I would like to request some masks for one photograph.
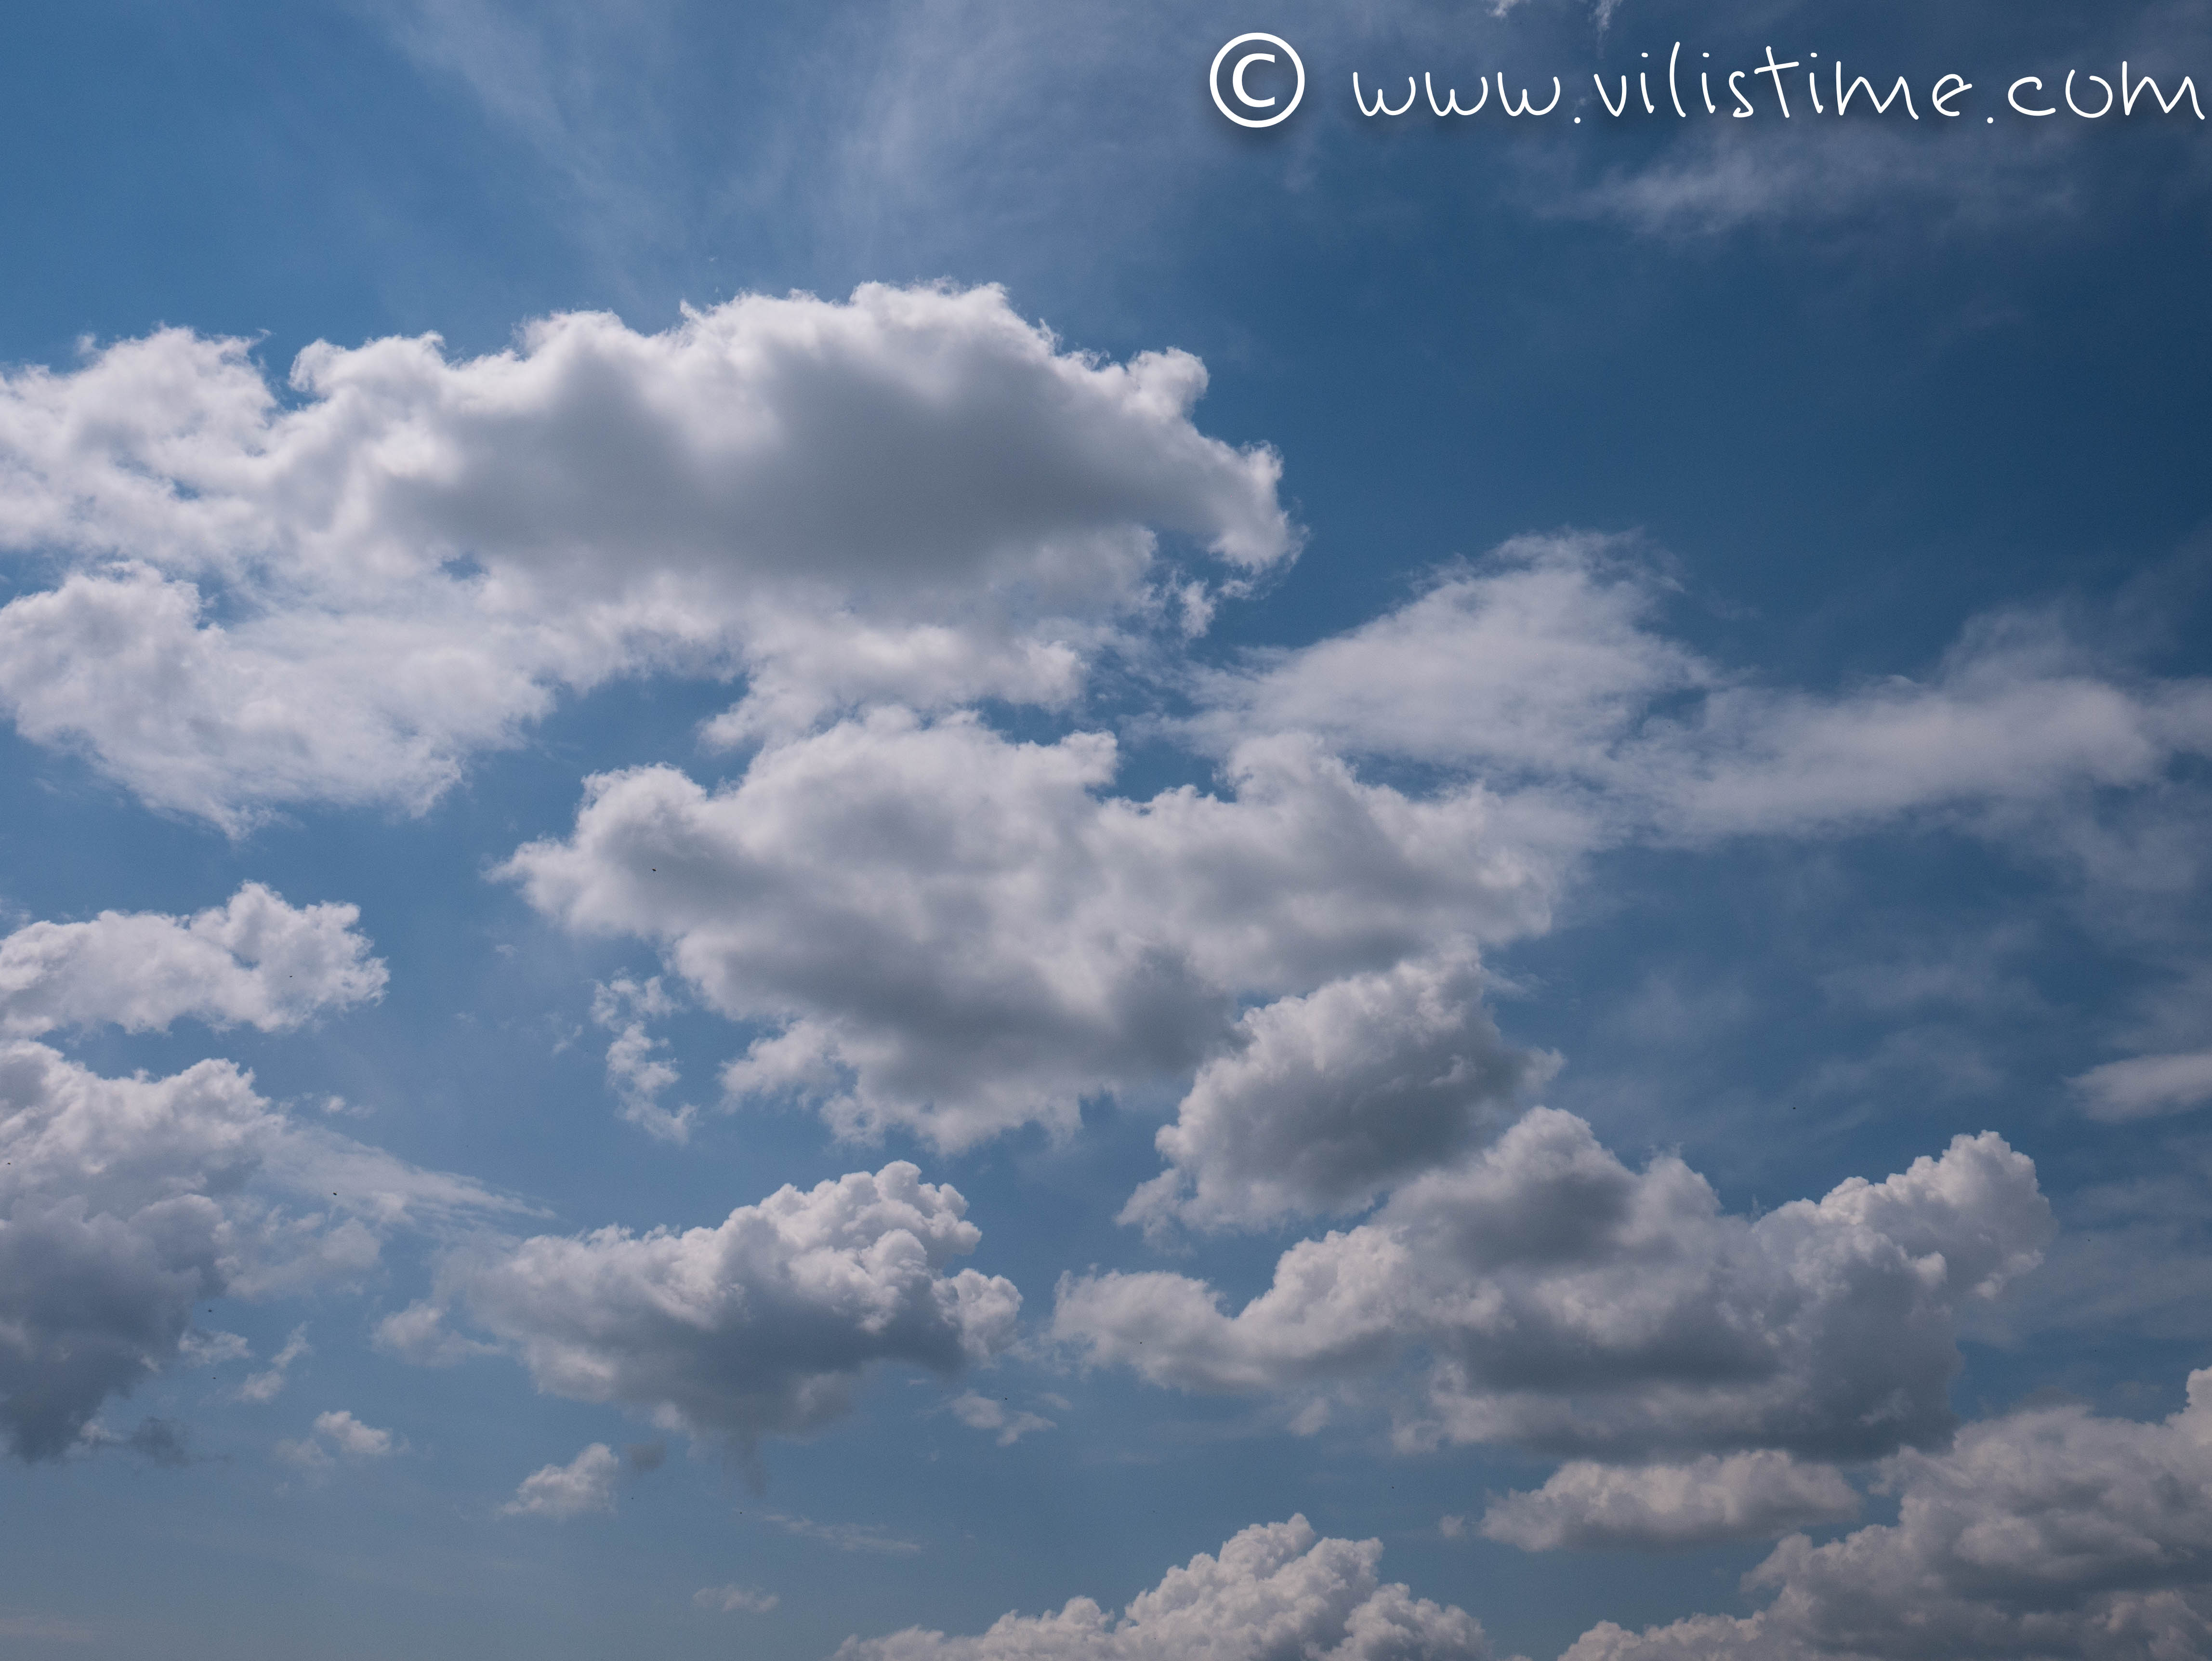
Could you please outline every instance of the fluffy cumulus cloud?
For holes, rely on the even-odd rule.
[[[1765,1449],[1670,1464],[1613,1467],[1589,1461],[1569,1462],[1536,1491],[1511,1494],[1489,1506],[1480,1527],[1485,1536],[1533,1551],[1607,1547],[1680,1548],[1733,1539],[1775,1536],[1796,1527],[1851,1519],[1859,1512],[1859,1495],[1833,1467],[1802,1463],[1779,1451]]]
[[[324,1478],[341,1461],[358,1463],[387,1458],[406,1449],[407,1443],[394,1431],[368,1426],[347,1409],[326,1411],[316,1416],[310,1436],[277,1443],[276,1456],[311,1479]]]
[[[60,564],[58,582],[0,607],[0,701],[34,741],[77,746],[151,802],[237,828],[286,800],[426,804],[480,747],[509,741],[558,691],[649,666],[749,674],[750,693],[728,735],[781,729],[841,703],[889,696],[927,706],[988,696],[1058,704],[1076,691],[1088,655],[1121,624],[1158,612],[1184,568],[1159,547],[1163,533],[1206,554],[1232,583],[1290,556],[1294,537],[1276,497],[1277,458],[1209,440],[1188,419],[1206,376],[1188,354],[1158,351],[1116,365],[1073,353],[1012,312],[999,290],[864,287],[847,302],[744,296],[649,336],[596,313],[538,321],[509,351],[456,362],[434,336],[302,351],[280,397],[240,342],[170,331],[106,348],[67,374],[32,368],[0,380],[0,545]]]
[[[972,1251],[981,1238],[956,1189],[922,1183],[914,1165],[896,1162],[875,1173],[853,1173],[804,1192],[788,1185],[757,1204],[738,1208],[720,1226],[636,1233],[612,1226],[579,1237],[544,1236],[465,1246],[443,1262],[433,1301],[387,1319],[380,1334],[387,1348],[429,1363],[454,1359],[447,1311],[458,1308],[494,1341],[520,1356],[538,1389],[572,1399],[623,1404],[669,1429],[745,1445],[763,1433],[803,1434],[842,1414],[862,1372],[876,1362],[905,1362],[952,1375],[1005,1349],[1013,1340],[1021,1298],[1011,1281],[967,1269],[947,1274],[949,1259]]]
[[[549,1463],[522,1481],[514,1499],[501,1507],[502,1515],[535,1516],[562,1520],[592,1512],[611,1512],[615,1507],[615,1486],[623,1467],[621,1459],[605,1444],[594,1443],[581,1450],[567,1466]]]
[[[30,1037],[62,1027],[112,1022],[133,1031],[164,1029],[179,1019],[191,1017],[221,1027],[244,1023],[266,1031],[295,1027],[322,1008],[342,1009],[380,996],[387,974],[356,928],[358,908],[338,903],[295,908],[264,885],[248,882],[224,905],[187,916],[106,911],[82,923],[33,922],[0,940],[0,1034]]]
[[[1200,1226],[1264,1225],[1288,1215],[1361,1208],[1387,1183],[1449,1160],[1486,1124],[1506,1118],[1515,1088],[1547,1071],[1548,1062],[1507,1046],[1480,1002],[1480,978],[1471,961],[1406,962],[1389,970],[1332,982],[1310,994],[1249,1010],[1237,1021],[1237,1046],[1201,1066],[1174,1123],[1160,1129],[1156,1142],[1171,1168],[1143,1187],[1123,1212],[1124,1220],[1152,1224],[1172,1218]]]
[[[186,1353],[195,1302],[227,1292],[251,1296],[364,1273],[377,1262],[381,1237],[392,1227],[495,1212],[504,1202],[465,1180],[419,1171],[317,1127],[298,1126],[253,1090],[250,1077],[224,1061],[205,1061],[170,1077],[104,1078],[34,1042],[0,1043],[0,1432],[19,1457],[57,1457],[80,1439],[105,1400],[123,1395]]]
[[[1194,713],[1144,726],[1212,758],[1213,781],[1141,798],[1114,794],[1121,748],[1105,731],[1016,743],[975,715],[882,704],[805,733],[772,734],[735,780],[714,790],[665,765],[592,779],[570,835],[522,847],[506,867],[540,911],[575,930],[648,939],[705,1006],[765,1030],[724,1076],[726,1098],[805,1096],[846,1134],[907,1126],[952,1149],[1025,1122],[1072,1129],[1085,1098],[1167,1086],[1188,1092],[1161,1145],[1169,1169],[1130,1208],[1131,1221],[1233,1227],[1352,1208],[1493,1130],[1533,1066],[1501,1041],[1480,1005],[1481,952],[1548,926],[1553,902],[1589,853],[1632,842],[1699,844],[1740,835],[1814,836],[1937,821],[2060,849],[2095,800],[2149,799],[2212,745],[2212,683],[2144,678],[2080,646],[2054,618],[1984,618],[1926,676],[1815,692],[1765,686],[1723,671],[1662,631],[1667,583],[1651,558],[1620,539],[1565,536],[1516,541],[1375,622],[1296,652],[1260,653],[1212,672],[1165,667]],[[642,1027],[621,1059],[643,1086],[665,1085]],[[632,1116],[674,1133],[642,1095]]]
[[[1583,1635],[1562,1661],[2185,1661],[2212,1651],[2212,1370],[2191,1374],[2187,1408],[2160,1423],[2100,1418],[2079,1404],[2044,1407],[1966,1427],[1948,1453],[1902,1452],[1885,1465],[1885,1485],[1899,1496],[1899,1519],[1816,1547],[1802,1534],[1786,1540],[1746,1580],[1747,1590],[1771,1592],[1772,1603],[1750,1617],[1700,1616],[1633,1634],[1607,1622]]]
[[[1054,1329],[1095,1362],[1131,1366],[1155,1383],[1206,1391],[1306,1393],[1346,1387],[1419,1364],[1419,1384],[1394,1396],[1401,1440],[1503,1443],[1619,1461],[1771,1447],[1816,1457],[1866,1457],[1939,1441],[1954,1427],[1947,1392],[1961,1363],[1954,1337],[1963,1308],[2034,1264],[2053,1226],[2031,1162],[1990,1133],[1967,1138],[1878,1184],[1853,1177],[1819,1201],[1796,1201],[1753,1219],[1723,1214],[1710,1184],[1673,1156],[1633,1171],[1598,1144],[1581,1119],[1538,1108],[1480,1154],[1401,1187],[1370,1222],[1296,1244],[1279,1259],[1271,1287],[1232,1315],[1203,1281],[1164,1271],[1062,1277]]]
[[[1105,794],[1119,761],[1111,735],[1080,732],[1053,743],[1014,743],[968,716],[927,721],[905,710],[884,709],[758,754],[739,782],[712,793],[668,767],[596,777],[569,838],[526,845],[507,867],[536,906],[574,928],[647,936],[713,1008],[775,1027],[725,1074],[731,1095],[809,1094],[847,1131],[906,1124],[953,1148],[1030,1119],[1071,1129],[1084,1096],[1182,1074],[1236,1037],[1236,998],[1291,992],[1542,922],[1548,873],[1493,844],[1480,793],[1451,791],[1425,800],[1363,781],[1310,741],[1292,737],[1247,745],[1228,763],[1229,794],[1177,788],[1142,801]],[[1472,986],[1465,979],[1424,1001],[1418,987],[1346,989],[1304,1018],[1310,1029],[1328,1025],[1343,1004],[1412,1002],[1394,1025],[1425,1048],[1404,1067],[1449,1073],[1456,1043],[1468,1070],[1450,1089],[1476,1098],[1510,1070],[1481,1019],[1448,1007]],[[1370,1076],[1313,1081],[1311,1096],[1338,1088],[1346,1140],[1376,1142],[1364,1180],[1401,1155],[1394,1143],[1452,1141],[1458,1107]],[[1381,1122],[1392,1115],[1429,1122],[1405,1130]]]
[[[836,1652],[838,1661],[1268,1661],[1295,1657],[1317,1661],[1487,1661],[1492,1653],[1477,1621],[1462,1609],[1413,1597],[1406,1586],[1378,1580],[1381,1542],[1321,1538],[1302,1515],[1285,1523],[1248,1527],[1224,1544],[1218,1557],[1201,1553],[1133,1599],[1117,1618],[1085,1597],[1073,1599],[1058,1612],[1031,1618],[1009,1613],[981,1635],[952,1637],[917,1628],[873,1640],[850,1640]]]
[[[994,1433],[999,1446],[1011,1446],[1026,1433],[1055,1427],[1055,1421],[1028,1410],[1011,1409],[1003,1398],[996,1399],[969,1390],[950,1402],[950,1409],[963,1424],[979,1431]]]

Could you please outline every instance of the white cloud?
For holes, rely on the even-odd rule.
[[[1482,1535],[1532,1551],[1608,1547],[1665,1548],[1777,1535],[1808,1524],[1849,1520],[1859,1513],[1859,1496],[1833,1467],[1802,1463],[1779,1451],[1762,1450],[1723,1456],[1707,1455],[1686,1463],[1622,1467],[1578,1460],[1562,1466],[1538,1491],[1510,1494],[1488,1506],[1480,1527]]]
[[[693,1601],[698,1608],[726,1613],[736,1612],[767,1613],[775,1609],[780,1603],[779,1596],[735,1584],[703,1588],[695,1592]]]
[[[405,1444],[392,1430],[372,1427],[358,1421],[349,1410],[333,1410],[319,1415],[314,1423],[315,1432],[346,1456],[359,1458],[386,1457]]]
[[[237,1396],[240,1401],[264,1403],[272,1401],[282,1392],[288,1380],[289,1369],[295,1362],[313,1351],[306,1338],[306,1325],[296,1326],[279,1351],[272,1357],[268,1369],[250,1375],[238,1386]]]
[[[1737,131],[1724,122],[1686,143],[1667,147],[1648,166],[1609,167],[1595,182],[1557,191],[1545,210],[1559,216],[1618,221],[1650,235],[1720,236],[1753,226],[1858,234],[1892,227],[1881,210],[1912,201],[1919,223],[1942,232],[1984,231],[1994,225],[2070,219],[2086,205],[2080,150],[2046,134],[2025,134],[1938,158],[1913,133],[1870,126],[1850,130]],[[1876,77],[1870,66],[1854,65],[1847,73]],[[1927,114],[1924,86],[1911,94]]]
[[[2078,647],[2055,618],[2008,612],[1976,619],[1925,681],[1894,677],[1826,695],[1760,686],[1728,674],[1658,632],[1655,618],[1667,583],[1620,538],[1565,536],[1514,539],[1474,569],[1447,573],[1423,596],[1382,618],[1297,652],[1255,654],[1244,672],[1204,677],[1199,688],[1210,707],[1188,729],[1217,749],[1254,733],[1311,732],[1349,753],[1408,757],[1474,775],[1500,795],[1499,824],[1517,838],[1574,849],[1632,838],[1698,842],[1745,834],[1821,835],[1934,812],[2015,815],[2100,788],[2137,788],[2161,782],[2177,760],[2212,752],[2212,680],[2138,678]]]
[[[389,802],[419,810],[451,783],[473,751],[510,742],[562,689],[652,667],[753,675],[740,729],[775,730],[855,700],[1064,702],[1079,685],[1085,656],[1111,631],[1158,607],[1158,533],[1203,546],[1236,578],[1288,557],[1294,538],[1276,497],[1277,458],[1205,438],[1188,418],[1206,377],[1187,353],[1147,353],[1119,365],[1072,353],[1012,311],[1000,290],[863,287],[846,303],[745,295],[650,337],[597,313],[537,321],[513,350],[456,363],[434,336],[303,350],[282,401],[238,342],[172,330],[102,350],[70,374],[32,368],[0,380],[0,545],[70,563],[58,585],[0,607],[0,698],[30,739],[78,747],[152,803],[240,830],[286,801]]]
[[[570,838],[524,846],[506,867],[538,908],[575,929],[653,938],[706,1004],[728,1015],[779,1026],[725,1074],[730,1095],[807,1094],[848,1134],[900,1124],[954,1148],[1029,1121],[1070,1131],[1084,1096],[1182,1074],[1233,1037],[1236,996],[1299,990],[1416,955],[1528,932],[1545,920],[1547,871],[1493,845],[1480,794],[1449,791],[1425,801],[1359,781],[1339,761],[1298,737],[1253,742],[1230,757],[1226,796],[1177,788],[1142,802],[1100,794],[1118,765],[1111,736],[1079,732],[1052,744],[1014,744],[967,716],[928,722],[904,710],[883,710],[763,751],[737,784],[711,794],[675,770],[657,766],[593,778]]]
[[[188,917],[107,910],[85,923],[33,922],[0,940],[0,1034],[34,1037],[58,1027],[113,1022],[133,1032],[165,1029],[179,1018],[194,1018],[219,1027],[245,1023],[268,1032],[297,1026],[320,1009],[347,1007],[380,996],[387,974],[367,939],[354,931],[359,909],[350,904],[325,904],[295,909],[261,883],[246,883],[228,904]]]
[[[330,1410],[317,1415],[309,1437],[280,1441],[275,1448],[277,1457],[292,1465],[313,1483],[328,1475],[340,1459],[362,1461],[386,1458],[406,1448],[406,1441],[392,1430],[373,1427],[361,1421],[349,1410]]]
[[[502,1514],[538,1516],[564,1520],[590,1512],[611,1512],[615,1509],[614,1489],[623,1463],[608,1445],[596,1442],[586,1447],[565,1467],[549,1463],[521,1482],[514,1498],[501,1507]]]
[[[1662,1454],[1777,1447],[1820,1457],[1864,1457],[1941,1439],[1954,1426],[1947,1394],[1961,1362],[1954,1340],[1962,1306],[2034,1265],[2052,1227],[2030,1162],[1991,1133],[1955,1139],[1948,1152],[1875,1185],[1854,1177],[1819,1202],[1796,1201],[1753,1220],[1723,1214],[1711,1186],[1672,1155],[1629,1171],[1572,1115],[1538,1108],[1476,1157],[1401,1187],[1371,1222],[1295,1245],[1279,1261],[1272,1287],[1231,1316],[1206,1283],[1169,1272],[1062,1276],[1054,1331],[1098,1363],[1128,1366],[1155,1383],[1203,1391],[1302,1393],[1375,1381],[1425,1357],[1419,1389],[1393,1392],[1402,1442],[1492,1442],[1633,1461]]]
[[[1007,1614],[981,1635],[956,1637],[916,1628],[875,1640],[850,1639],[836,1652],[837,1661],[1273,1661],[1273,1658],[1312,1658],[1312,1661],[1487,1661],[1492,1653],[1478,1622],[1461,1609],[1413,1597],[1405,1585],[1378,1582],[1381,1542],[1320,1538],[1302,1515],[1285,1522],[1248,1527],[1224,1544],[1218,1557],[1200,1553],[1184,1567],[1169,1569],[1158,1586],[1137,1595],[1117,1619],[1086,1597],[1075,1598],[1057,1613],[1032,1617]]]
[[[687,1104],[672,1110],[659,1104],[661,1094],[681,1080],[677,1067],[655,1054],[665,1043],[649,1036],[647,1019],[672,1013],[676,1007],[656,976],[641,984],[625,977],[596,987],[591,1013],[595,1024],[617,1033],[605,1057],[609,1080],[623,1103],[623,1116],[656,1138],[680,1145],[688,1141],[698,1109]]]
[[[2069,1081],[2083,1098],[2088,1116],[2108,1123],[2119,1123],[2175,1113],[2195,1108],[2212,1098],[2212,1050],[2187,1053],[2136,1056],[2098,1066]]]
[[[869,1552],[894,1555],[917,1555],[922,1548],[919,1542],[888,1534],[881,1524],[842,1523],[823,1524],[803,1516],[766,1511],[757,1513],[770,1524],[793,1536],[820,1542],[846,1552]]]
[[[1899,1522],[1865,1529],[1817,1548],[1802,1535],[1784,1541],[1746,1580],[1747,1589],[1772,1589],[1772,1604],[1750,1617],[1698,1616],[1636,1635],[1607,1622],[1570,1648],[1563,1661],[1800,1661],[1844,1655],[1854,1661],[1954,1661],[1960,1658],[2066,1657],[2086,1661],[2182,1661],[2212,1649],[2212,1370],[2191,1374],[2188,1408],[2156,1424],[2100,1418],[2079,1404],[2041,1408],[1966,1427],[1948,1453],[1903,1452],[1885,1465],[1884,1485],[1900,1497]]]
[[[1382,973],[1354,977],[1244,1013],[1237,1025],[1237,1048],[1201,1065],[1173,1123],[1158,1132],[1157,1145],[1171,1168],[1138,1191],[1121,1219],[1153,1225],[1170,1218],[1200,1227],[1269,1224],[1288,1215],[1359,1208],[1388,1183],[1448,1161],[1486,1128],[1510,1119],[1514,1090],[1547,1074],[1549,1061],[1508,1047],[1480,1004],[1481,977],[1472,961],[1409,962]]]
[[[1055,1421],[1027,1410],[1010,1409],[1003,1401],[985,1396],[971,1390],[957,1396],[949,1404],[950,1409],[962,1423],[975,1430],[995,1433],[998,1445],[1011,1446],[1024,1435],[1032,1432],[1056,1427]]]
[[[251,1078],[227,1062],[205,1061],[170,1077],[102,1078],[36,1042],[0,1043],[0,1431],[20,1457],[58,1457],[84,1432],[98,1408],[184,1356],[196,1302],[223,1293],[248,1296],[360,1275],[375,1265],[383,1233],[515,1208],[464,1179],[422,1171],[316,1126],[299,1126],[252,1090]]]
[[[1021,1299],[1011,1281],[967,1269],[945,1274],[949,1259],[973,1250],[981,1238],[956,1189],[921,1183],[915,1166],[895,1162],[876,1173],[855,1172],[804,1192],[788,1185],[757,1204],[738,1208],[720,1226],[642,1234],[610,1226],[582,1236],[475,1242],[455,1250],[439,1268],[433,1310],[461,1308],[482,1330],[520,1355],[539,1390],[573,1399],[624,1404],[665,1428],[744,1444],[764,1433],[804,1433],[841,1415],[860,1374],[874,1362],[905,1362],[952,1375],[1012,1343]],[[384,1323],[381,1342],[412,1359],[451,1360],[443,1324],[417,1308]]]

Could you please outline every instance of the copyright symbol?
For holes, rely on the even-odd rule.
[[[1231,40],[1217,52],[1209,73],[1209,89],[1218,109],[1230,120],[1245,128],[1269,128],[1286,119],[1297,107],[1306,86],[1303,62],[1285,40],[1266,33],[1248,33]],[[1278,49],[1296,71],[1296,85],[1287,102],[1276,108],[1278,98],[1255,96],[1245,85],[1245,75],[1252,64],[1278,63],[1275,51],[1251,51],[1237,58],[1228,76],[1229,91],[1236,104],[1247,111],[1271,111],[1264,115],[1241,114],[1223,94],[1223,65],[1234,52],[1251,42]]]

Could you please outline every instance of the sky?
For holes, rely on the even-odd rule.
[[[1857,1661],[2212,1657],[2212,6],[1560,0],[702,5],[682,0],[89,0],[10,21],[0,94],[0,1651],[48,1658],[757,1658],[768,1661]]]

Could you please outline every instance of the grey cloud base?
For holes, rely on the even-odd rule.
[[[16,1455],[32,1459],[59,1457],[84,1437],[103,1403],[173,1363],[185,1349],[196,1301],[223,1292],[249,1297],[358,1278],[377,1262],[381,1238],[395,1227],[494,1214],[512,1206],[465,1179],[422,1171],[316,1127],[298,1125],[253,1090],[251,1077],[225,1061],[205,1061],[168,1078],[104,1079],[38,1043],[0,1043],[0,1424]]]
[[[1771,1605],[1750,1617],[1701,1616],[1634,1634],[1608,1622],[1583,1635],[1561,1661],[2188,1661],[2212,1651],[2212,1369],[2191,1374],[2187,1408],[2160,1423],[2100,1418],[2077,1404],[2033,1409],[1965,1428],[1948,1453],[1902,1452],[1885,1467],[1884,1486],[1900,1496],[1900,1518],[1817,1548],[1803,1535],[1787,1539],[1746,1580],[1747,1590],[1771,1593]]]
[[[1370,1223],[1295,1245],[1280,1258],[1271,1288],[1231,1315],[1201,1281],[1160,1272],[1062,1277],[1053,1331],[1094,1363],[1129,1366],[1154,1383],[1200,1391],[1298,1395],[1371,1390],[1413,1364],[1419,1381],[1389,1391],[1402,1444],[1496,1443],[1613,1460],[1772,1448],[1819,1458],[1863,1458],[1941,1441],[1954,1427],[1948,1390],[1962,1362],[1954,1341],[1963,1306],[2035,1265],[2053,1227],[2031,1162],[1992,1134],[1956,1139],[1947,1151],[1876,1185],[1854,1177],[1818,1202],[1797,1200],[1753,1220],[1723,1214],[1711,1188],[1678,1159],[1662,1155],[1639,1174],[1620,1163],[1573,1115],[1538,1108],[1481,1153],[1401,1187]]]
[[[805,1192],[787,1186],[757,1204],[737,1208],[719,1227],[636,1233],[614,1227],[580,1236],[477,1242],[457,1250],[440,1268],[434,1299],[386,1319],[379,1332],[383,1346],[409,1359],[435,1365],[488,1347],[449,1329],[447,1312],[457,1307],[497,1346],[519,1354],[539,1390],[573,1399],[621,1404],[665,1428],[744,1446],[765,1433],[805,1433],[840,1415],[866,1368],[900,1361],[951,1375],[1002,1352],[1014,1339],[1021,1296],[1010,1281],[966,1269],[945,1274],[948,1259],[973,1250],[981,1238],[957,1190],[921,1182],[915,1165],[894,1162],[876,1173],[855,1172]]]

